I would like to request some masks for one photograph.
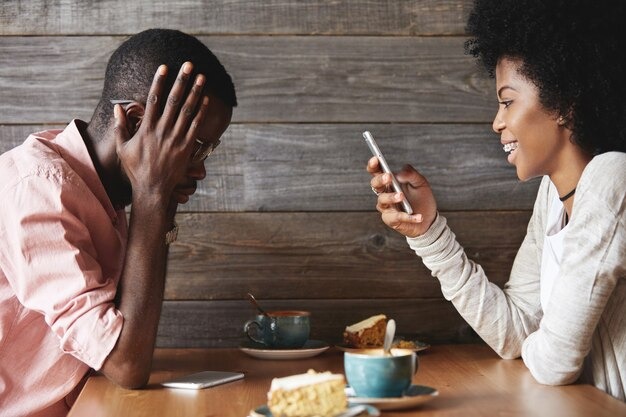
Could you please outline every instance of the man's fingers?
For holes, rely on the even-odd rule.
[[[205,81],[204,75],[198,74],[183,106],[178,116],[178,118],[174,127],[174,132],[176,136],[185,137],[184,133],[190,128],[190,121],[203,109],[197,110],[198,106],[197,105],[201,97]]]
[[[163,65],[158,67],[156,72],[147,98],[145,111],[142,123],[148,126],[154,126],[158,120],[159,110],[159,106],[163,92],[164,84],[168,70],[167,66]]]
[[[185,62],[180,69],[175,82],[169,93],[163,115],[160,121],[161,126],[166,129],[174,125],[179,112],[180,107],[181,107],[186,86],[192,72],[193,66],[191,62]]]
[[[200,127],[203,121],[206,116],[208,109],[209,98],[204,95],[201,105],[191,123],[187,131],[185,142],[190,149],[193,149],[194,144],[196,139],[200,136]]]

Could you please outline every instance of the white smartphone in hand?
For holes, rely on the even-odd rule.
[[[383,171],[390,174],[392,179],[392,187],[395,192],[400,192],[404,193],[392,172],[384,157],[377,144],[373,137],[369,131],[365,131],[363,134],[364,139],[373,155],[377,157],[380,165]],[[405,197],[402,201],[402,206],[405,212],[409,214],[414,213],[405,195]]]
[[[201,389],[218,385],[244,378],[244,373],[234,372],[210,371],[204,371],[197,373],[187,375],[161,383],[161,385],[171,388],[196,389]]]

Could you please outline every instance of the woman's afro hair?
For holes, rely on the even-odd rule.
[[[465,43],[465,52],[478,58],[493,78],[498,61],[503,57],[520,60],[520,73],[537,86],[541,103],[547,110],[564,117],[573,133],[572,140],[592,155],[610,151],[626,151],[626,0],[476,0],[468,19],[467,31],[471,38]]]

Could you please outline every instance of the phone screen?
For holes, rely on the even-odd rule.
[[[204,371],[201,372],[183,376],[178,378],[163,382],[161,385],[172,388],[196,389],[200,389],[218,385],[244,378],[244,373],[234,372],[212,371]]]
[[[392,172],[377,144],[373,137],[369,131],[363,132],[363,136],[372,154],[378,158],[380,165],[384,173],[389,173],[392,178],[392,187],[395,192],[403,192],[400,186]],[[414,213],[410,205],[406,198],[402,200],[402,206],[405,212],[409,214]]]

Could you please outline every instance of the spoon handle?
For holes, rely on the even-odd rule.
[[[260,307],[260,306],[255,298],[251,293],[247,293],[247,296],[249,300],[253,305],[262,315],[267,316],[269,315]]]
[[[390,351],[395,334],[396,329],[396,325],[395,320],[391,319],[387,322],[384,341],[383,347],[385,356],[386,355],[390,355]]]

